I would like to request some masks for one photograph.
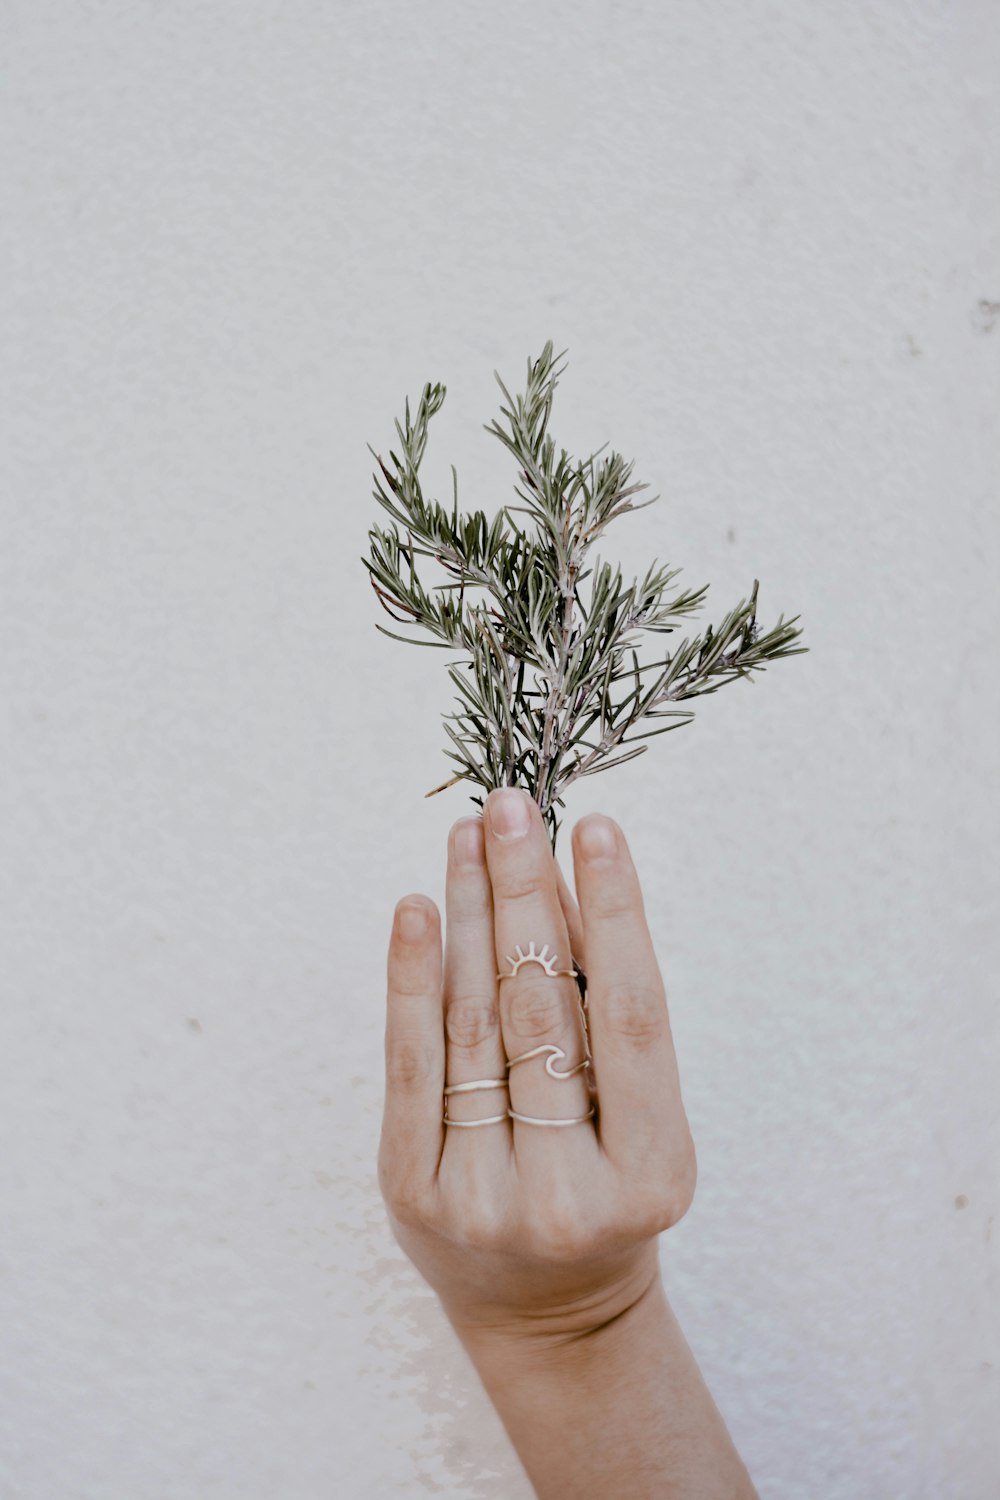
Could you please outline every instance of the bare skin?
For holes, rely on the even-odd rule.
[[[537,806],[524,792],[506,788],[488,796],[483,817],[461,819],[449,833],[444,947],[439,911],[426,895],[405,896],[397,905],[388,954],[385,1108],[378,1164],[380,1185],[396,1238],[440,1300],[502,1419],[540,1500],[646,1500],[757,1500],[754,1488],[666,1299],[660,1272],[657,1236],[682,1219],[692,1200],[698,1168],[684,1107],[662,979],[646,922],[639,880],[622,831],[610,818],[590,814],[572,830],[577,904],[556,861]],[[476,1080],[505,1080],[507,1061],[545,1043],[564,1050],[548,1066],[571,1076],[551,1077],[544,1054],[514,1065],[504,1087],[449,1096],[447,1113],[456,1120],[475,1120],[514,1112],[544,1119],[596,1117],[559,1129],[507,1119],[476,1128],[450,1128],[442,1122],[444,1086]],[[497,979],[532,941],[562,970],[576,967],[587,974],[587,1026],[574,977],[552,977],[534,961],[520,965],[512,978]],[[520,814],[521,832],[503,816]],[[592,1065],[570,1072],[588,1053]]]

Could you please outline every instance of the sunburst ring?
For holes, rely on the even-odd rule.
[[[537,952],[535,942],[531,940],[527,953],[519,943],[514,950],[514,955],[505,955],[507,962],[512,966],[510,972],[499,972],[496,976],[498,980],[514,977],[524,964],[532,962],[538,964],[549,977],[580,977],[575,969],[556,969],[557,955],[549,952],[549,944],[545,944]]]

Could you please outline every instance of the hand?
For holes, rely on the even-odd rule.
[[[696,1177],[695,1151],[683,1105],[664,988],[645,917],[640,885],[624,836],[613,820],[591,814],[576,825],[572,838],[578,909],[554,857],[538,807],[525,792],[508,788],[488,795],[483,817],[460,819],[449,835],[444,954],[439,911],[428,897],[411,895],[398,903],[388,955],[385,1107],[378,1162],[379,1182],[397,1240],[431,1286],[468,1345],[496,1334],[531,1333],[560,1342],[599,1330],[635,1304],[659,1278],[657,1236],[682,1218],[692,1200]],[[467,1129],[443,1124],[444,1087],[475,1080],[506,1080],[507,1061],[547,1043],[566,1055],[542,1054],[514,1065],[507,1086],[449,1095],[448,1114],[458,1120],[503,1116],[500,1122]],[[511,979],[509,955],[532,944],[556,957],[555,969],[581,968],[587,977],[586,1021],[574,977],[550,977],[537,962],[524,963]],[[551,1129],[505,1117],[509,1105],[516,1113],[549,1119],[597,1115],[584,1123]],[[571,1071],[587,1055],[588,1025],[591,1066]]]

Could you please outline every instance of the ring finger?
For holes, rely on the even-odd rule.
[[[485,856],[482,818],[469,816],[454,824],[449,838],[446,895],[446,936],[444,970],[444,1020],[447,1044],[446,1087],[455,1090],[444,1097],[444,1112],[449,1119],[445,1147],[451,1161],[474,1160],[481,1165],[490,1153],[506,1162],[511,1145],[505,1056],[501,1033],[498,990],[493,949],[493,901]]]

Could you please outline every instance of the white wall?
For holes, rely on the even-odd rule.
[[[570,794],[568,822],[601,807],[624,824],[648,893],[701,1168],[693,1211],[662,1243],[669,1295],[765,1500],[993,1500],[1000,1489],[997,1172],[997,515],[1000,316],[1000,16],[985,0],[634,4],[128,3],[8,0],[0,17],[3,128],[0,653],[3,960],[0,1287],[0,1498],[10,1500],[312,1500],[394,1495],[519,1500],[529,1492],[504,1435],[435,1302],[389,1238],[373,1172],[380,1114],[385,945],[393,902],[415,888],[442,900],[445,831],[472,804],[460,790],[422,800],[449,773],[440,716],[453,702],[440,656],[386,641],[360,559],[372,520],[369,453],[427,378],[450,387],[427,454],[427,477],[446,498],[455,461],[465,503],[490,509],[511,492],[512,465],[481,425],[547,337],[570,351],[552,427],[577,452],[611,440],[663,498],[607,535],[633,572],[657,556],[712,584],[717,615],[760,577],[763,618],[801,610],[812,652],[703,703],[697,724]]]

